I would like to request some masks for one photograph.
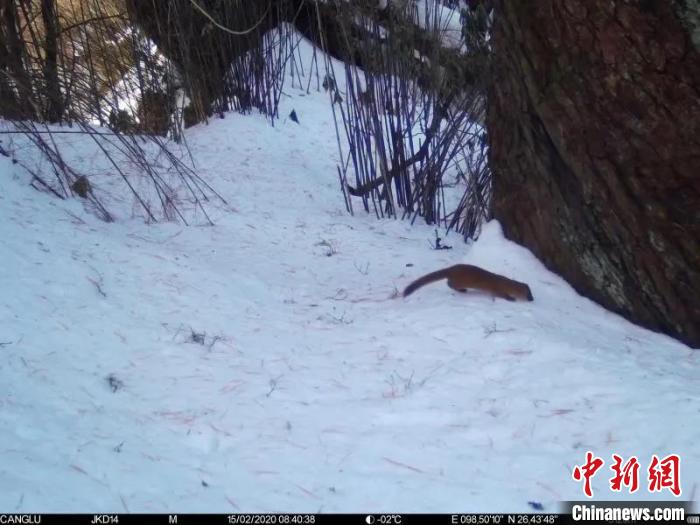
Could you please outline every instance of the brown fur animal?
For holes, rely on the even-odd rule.
[[[456,291],[465,292],[469,289],[476,289],[489,293],[494,296],[511,301],[519,300],[526,301],[533,301],[533,296],[528,285],[485,270],[476,266],[464,264],[459,264],[424,275],[407,286],[403,293],[404,298],[421,287],[439,280],[447,279],[447,285]]]

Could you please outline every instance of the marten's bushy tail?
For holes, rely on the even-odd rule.
[[[446,268],[425,275],[416,280],[407,286],[403,293],[404,298],[409,295],[421,287],[431,283],[437,281],[444,279],[448,277],[450,268]]]

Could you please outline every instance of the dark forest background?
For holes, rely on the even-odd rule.
[[[109,210],[93,190],[94,181],[65,162],[50,135],[70,129],[120,148],[142,171],[157,191],[163,213],[141,200],[149,218],[186,221],[158,169],[175,170],[205,214],[207,199],[218,198],[214,186],[168,151],[169,140],[182,142],[184,128],[232,112],[259,111],[274,123],[285,76],[290,73],[306,80],[308,89],[326,90],[338,124],[339,143],[346,143],[336,173],[349,213],[359,207],[378,216],[425,221],[476,239],[483,220],[498,218],[507,237],[528,247],[545,265],[568,280],[577,291],[635,322],[700,346],[700,4],[682,0],[476,0],[459,2],[259,0],[0,0],[0,117],[33,141],[51,163],[51,173],[32,173],[34,186],[62,198],[87,198],[103,219],[111,220]],[[159,169],[145,160],[144,140],[162,149],[169,164]],[[317,51],[311,64],[301,63],[294,51],[300,37],[312,41]],[[444,188],[456,185],[464,190],[458,204],[445,201]],[[139,195],[126,173],[115,166],[126,191]]]

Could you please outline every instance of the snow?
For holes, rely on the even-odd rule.
[[[443,239],[453,249],[433,251],[434,227],[346,212],[336,175],[338,151],[327,93],[307,93],[288,82],[279,114],[296,110],[300,124],[284,117],[272,128],[263,116],[231,114],[186,132],[198,171],[230,204],[211,202],[207,208],[216,226],[210,226],[192,210],[190,226],[169,222],[146,224],[90,138],[61,134],[55,138],[85,173],[104,173],[98,184],[117,220],[102,223],[76,199],[62,201],[30,188],[27,173],[0,155],[0,460],[0,512],[478,512],[533,511],[532,502],[541,503],[545,512],[557,512],[559,501],[583,499],[582,487],[570,474],[590,449],[607,464],[593,480],[594,499],[671,499],[669,492],[647,493],[645,468],[652,455],[680,454],[682,499],[697,498],[700,474],[700,353],[670,338],[636,326],[580,296],[525,249],[504,239],[498,222],[487,223],[479,240],[466,246],[455,234]],[[475,293],[458,294],[438,282],[404,299],[394,294],[420,275],[460,261],[474,264],[530,284],[535,301],[511,303]],[[611,453],[640,458],[642,489],[634,495],[609,491]],[[18,136],[2,145],[41,165],[38,155]]]
[[[415,3],[416,13],[418,17],[418,23],[420,27],[433,31],[439,31],[441,40],[445,46],[456,49],[463,49],[462,34],[462,24],[459,10],[447,7],[438,2],[422,0],[417,0]]]

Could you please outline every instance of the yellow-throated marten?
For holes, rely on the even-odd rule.
[[[490,293],[494,296],[511,301],[520,300],[532,301],[533,297],[528,285],[485,270],[476,266],[464,264],[459,264],[424,275],[407,286],[403,293],[404,298],[421,287],[439,280],[447,279],[447,285],[456,291],[465,292],[469,289],[475,289]]]

